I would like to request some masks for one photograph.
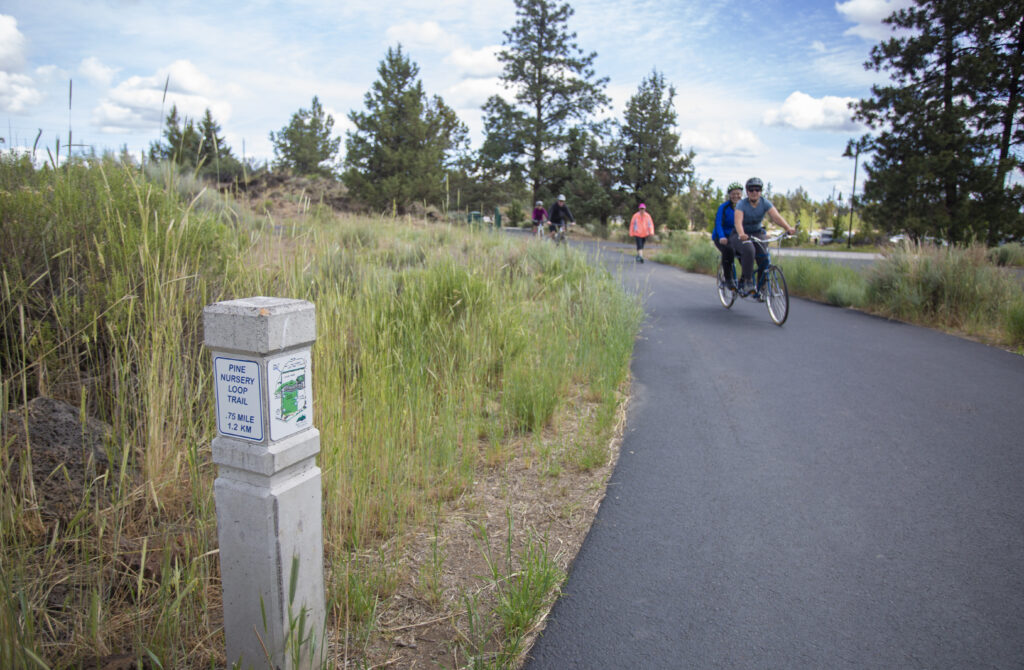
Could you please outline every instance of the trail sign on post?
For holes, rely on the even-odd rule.
[[[225,356],[214,357],[214,374],[216,393],[217,415],[217,429],[221,434],[259,442],[263,440],[262,389],[260,366],[258,361]]]
[[[320,436],[313,424],[312,371],[311,347],[316,337],[314,305],[303,300],[257,297],[216,303],[204,309],[205,344],[212,352],[218,433],[212,443],[213,461],[220,467],[214,485],[228,666],[262,668],[269,667],[291,670],[321,667],[326,648],[323,561],[321,472],[316,463]]]

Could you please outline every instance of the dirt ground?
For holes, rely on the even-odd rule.
[[[371,668],[466,668],[473,660],[486,662],[486,667],[519,667],[525,660],[527,651],[543,628],[555,594],[547,599],[542,611],[511,659],[499,652],[500,624],[493,612],[497,588],[488,563],[488,554],[507,579],[519,570],[518,558],[530,542],[542,544],[563,574],[567,573],[592,523],[605,492],[606,483],[617,460],[625,417],[625,399],[621,402],[614,432],[603,446],[607,457],[602,466],[587,470],[556,464],[566,454],[560,450],[578,435],[578,427],[592,416],[597,406],[577,396],[545,430],[538,444],[527,445],[525,439],[509,446],[515,456],[502,465],[481,467],[471,490],[442,510],[437,520],[407,535],[404,546],[389,549],[387,558],[401,565],[402,576],[394,593],[380,606],[377,628],[360,654]],[[338,667],[356,667],[356,658],[337,658]],[[549,448],[553,450],[544,456],[537,455]],[[511,567],[505,561],[511,555]]]

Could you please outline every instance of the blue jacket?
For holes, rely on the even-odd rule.
[[[713,234],[713,240],[723,238],[729,238],[734,229],[734,214],[735,210],[731,201],[725,201],[718,209],[716,215],[715,226]]]

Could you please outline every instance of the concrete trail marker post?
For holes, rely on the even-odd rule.
[[[227,661],[231,667],[290,670],[318,667],[326,654],[323,561],[321,472],[316,463],[321,435],[313,425],[311,347],[316,338],[314,305],[304,300],[255,297],[215,303],[204,309],[204,342],[212,353],[217,415],[217,435],[212,442],[213,461],[220,467],[214,484],[222,580]]]

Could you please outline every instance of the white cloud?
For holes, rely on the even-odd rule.
[[[17,20],[12,16],[0,14],[0,70],[8,73],[21,71],[25,63],[24,51],[25,47],[25,39],[17,26]]]
[[[781,108],[765,112],[762,119],[763,123],[770,126],[786,126],[800,130],[821,130],[854,131],[860,127],[851,118],[852,114],[848,104],[857,100],[853,98],[842,98],[834,96],[825,96],[821,98],[814,98],[797,90],[788,96]]]
[[[45,65],[36,68],[34,72],[36,81],[44,85],[51,82],[60,81],[67,81],[69,77],[68,73],[55,65]]]
[[[232,109],[230,104],[218,98],[223,92],[218,90],[214,83],[193,64],[186,60],[180,60],[148,77],[133,76],[119,83],[93,111],[93,121],[103,132],[112,133],[152,129],[162,123],[161,110],[167,111],[175,104],[180,117],[200,118],[208,107],[216,121],[222,125],[230,119]],[[165,84],[167,88],[166,101],[164,97]]]
[[[27,76],[0,71],[0,110],[15,113],[25,112],[29,108],[42,102],[43,96],[36,88],[31,78]]]
[[[213,95],[218,91],[212,80],[197,68],[194,64],[187,60],[178,60],[159,72],[156,77],[162,87],[165,81],[169,81],[168,86],[168,93],[176,92],[191,94]]]
[[[849,0],[835,3],[836,10],[848,21],[857,24],[843,34],[855,35],[870,41],[878,41],[888,38],[892,33],[892,27],[882,23],[884,19],[900,9],[906,8],[913,5],[913,0]]]
[[[390,44],[399,43],[405,48],[415,49],[420,48],[441,52],[446,54],[443,58],[444,63],[453,67],[459,75],[478,77],[487,77],[500,75],[503,67],[496,56],[501,49],[498,45],[472,49],[460,45],[465,41],[457,38],[443,28],[436,21],[416,22],[411,21],[388,27],[385,35]]]
[[[767,147],[754,132],[741,128],[705,125],[692,129],[683,130],[680,134],[680,144],[685,149],[691,148],[706,162],[714,163],[726,158],[752,158],[767,152]]]
[[[826,47],[824,43],[818,40],[816,40],[811,43],[811,50],[817,53],[826,53]]]
[[[101,86],[108,87],[119,69],[106,66],[97,57],[88,57],[82,61],[77,70],[90,81]]]
[[[490,77],[499,76],[504,68],[497,58],[502,47],[495,45],[475,50],[459,47],[444,57],[444,63],[451,65],[465,75],[477,77]]]
[[[0,14],[0,110],[12,113],[22,113],[43,101],[43,97],[32,78],[19,72],[25,67],[25,38],[18,29],[16,19],[11,16]]]
[[[348,117],[348,113],[340,111],[336,108],[328,106],[324,106],[324,113],[334,119],[333,131],[332,129],[333,136],[345,137],[346,132],[357,130],[355,126]]]
[[[389,27],[386,31],[386,36],[389,43],[399,42],[406,47],[422,47],[440,50],[446,50],[457,41],[435,21],[429,21],[420,23],[410,21]]]
[[[459,108],[472,108],[477,110],[493,95],[501,95],[505,90],[499,78],[494,77],[488,78],[467,78],[447,88],[442,96],[448,106]]]

